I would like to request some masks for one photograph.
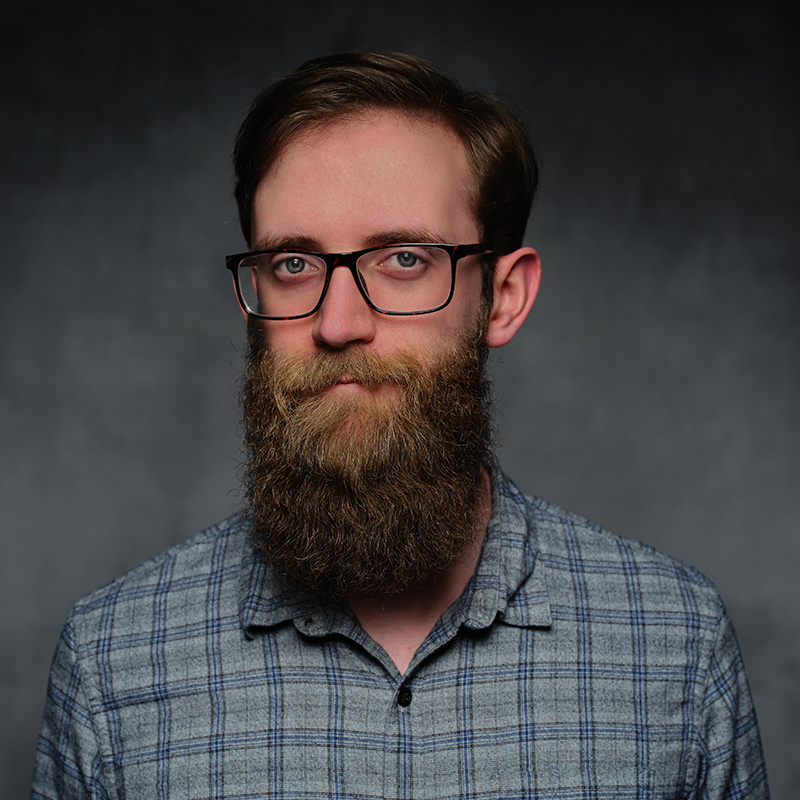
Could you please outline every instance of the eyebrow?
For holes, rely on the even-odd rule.
[[[416,228],[412,229],[401,229],[381,232],[366,238],[367,246],[377,246],[406,243],[421,243],[444,244],[448,243],[448,238],[441,234],[426,228]]]
[[[363,246],[355,249],[360,249],[406,243],[420,243],[443,244],[449,243],[448,237],[426,228],[412,228],[381,231],[371,235],[363,240]],[[296,250],[310,252],[324,252],[319,239],[297,234],[273,237],[267,236],[257,241],[254,251],[285,250]]]
[[[315,252],[319,252],[321,248],[318,240],[305,236],[294,234],[276,237],[265,237],[257,241],[255,245],[254,251],[285,250],[299,250]]]

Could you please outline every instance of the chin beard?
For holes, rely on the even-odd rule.
[[[408,353],[379,357],[359,347],[320,353],[311,358],[281,358],[270,352],[259,325],[250,323],[248,360],[241,397],[247,459],[243,473],[254,546],[273,569],[298,587],[338,597],[398,593],[449,567],[475,541],[486,472],[491,469],[491,390],[486,375],[487,352],[482,325],[434,363],[425,364]],[[363,386],[354,391],[325,391],[345,373]]]

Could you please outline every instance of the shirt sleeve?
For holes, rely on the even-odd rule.
[[[706,800],[769,800],[766,769],[756,716],[735,631],[720,601],[720,622],[710,661],[703,701],[699,736],[702,760],[699,797]]]
[[[109,794],[104,783],[104,771],[98,734],[92,714],[70,624],[66,624],[57,646],[52,665],[42,725],[37,748],[31,800],[82,800],[89,797],[93,800],[108,800]]]

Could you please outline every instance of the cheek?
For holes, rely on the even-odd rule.
[[[477,266],[465,269],[458,274],[453,298],[450,304],[445,310],[450,312],[448,323],[452,329],[458,333],[473,329],[483,309],[482,269]]]
[[[313,317],[298,320],[278,321],[269,321],[263,320],[259,322],[262,328],[264,340],[270,351],[278,355],[301,355],[311,351],[314,345],[312,335]]]

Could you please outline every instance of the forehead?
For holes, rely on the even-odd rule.
[[[477,241],[477,228],[471,210],[472,174],[464,146],[454,132],[444,124],[384,111],[372,111],[300,133],[284,148],[257,187],[253,207],[254,246],[266,239],[295,235],[310,236],[328,242],[325,249],[332,249],[331,238],[347,239],[349,248],[363,246],[358,242],[384,231],[426,231],[440,241]]]

